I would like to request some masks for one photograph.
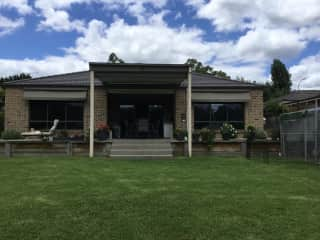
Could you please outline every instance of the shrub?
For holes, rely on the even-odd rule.
[[[244,137],[247,138],[247,141],[253,141],[256,137],[256,131],[255,127],[251,126],[248,126],[247,129],[244,134]]]
[[[221,134],[223,139],[226,140],[233,139],[237,137],[238,133],[236,129],[230,124],[229,123],[225,123],[221,126],[220,131]]]
[[[192,134],[193,143],[194,142],[201,142],[202,139],[199,131],[194,131]]]
[[[210,129],[204,128],[200,130],[200,136],[202,140],[202,142],[209,144],[207,145],[212,145],[214,143],[215,135],[215,131],[212,129]]]
[[[22,137],[21,133],[15,130],[6,130],[2,132],[1,137],[3,139],[8,139],[6,140],[13,139],[22,139]]]
[[[279,140],[280,138],[280,130],[275,128],[274,127],[271,131],[271,136],[272,140]]]
[[[267,137],[267,135],[265,131],[261,129],[256,129],[256,131],[255,138],[258,139],[266,139]]]
[[[182,129],[176,129],[174,133],[174,137],[178,140],[185,140],[185,139],[187,136],[187,131]]]
[[[253,140],[258,139],[266,139],[267,137],[267,135],[265,131],[261,129],[256,129],[256,128],[252,126],[248,126],[246,131],[245,132],[244,136],[248,139],[247,140],[252,142]]]

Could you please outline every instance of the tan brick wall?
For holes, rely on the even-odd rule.
[[[97,127],[97,124],[102,123],[107,123],[107,93],[105,88],[95,88],[95,127]],[[90,99],[90,95],[88,90],[88,95],[86,103],[85,101],[84,112],[84,130],[88,132],[89,126],[90,103],[89,101]]]
[[[176,90],[175,99],[175,128],[178,129],[186,129],[186,122],[182,122],[183,118],[186,119],[186,89],[178,89]]]
[[[29,115],[29,107],[28,103],[29,102],[24,99],[24,92],[22,88],[12,88],[10,87],[5,89],[5,129],[13,129],[19,131],[27,131],[28,129]]]
[[[250,102],[246,103],[245,110],[245,125],[246,127],[250,125],[251,125],[257,128],[263,129],[264,125],[263,114],[263,91],[261,90],[253,90],[250,92],[251,98]]]

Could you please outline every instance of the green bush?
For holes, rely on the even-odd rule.
[[[255,138],[258,139],[266,139],[267,137],[267,135],[265,131],[261,129],[256,129],[256,131]]]
[[[22,137],[21,133],[15,130],[6,130],[2,132],[1,137],[3,139],[8,139],[6,140],[13,139],[22,139]]]
[[[223,139],[226,140],[237,138],[238,133],[236,129],[234,128],[232,124],[226,123],[225,123],[221,126],[220,131],[221,134]]]
[[[247,140],[252,142],[253,141],[256,139],[266,139],[267,137],[267,135],[265,131],[261,129],[256,129],[256,128],[252,126],[248,126],[247,129],[244,134],[244,137],[248,139]]]
[[[207,145],[212,145],[214,142],[216,134],[215,135],[215,130],[211,129],[204,128],[200,130],[200,136],[202,140],[202,142],[209,144]]]
[[[176,129],[174,133],[174,137],[178,140],[184,140],[187,136],[187,131],[182,129]]]
[[[248,139],[247,140],[252,142],[256,137],[256,128],[252,126],[248,126],[247,129],[244,134],[244,137]]]
[[[271,135],[272,140],[280,140],[280,129],[278,129],[274,128],[273,130],[272,128]]]

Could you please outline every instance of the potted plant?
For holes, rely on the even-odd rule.
[[[187,131],[182,129],[176,129],[174,133],[174,135],[175,139],[183,141],[184,140],[186,140],[187,136]]]
[[[95,132],[95,138],[101,141],[106,140],[109,138],[109,132],[110,128],[109,128],[108,124],[104,123],[100,123],[97,128]]]
[[[208,148],[208,150],[211,150],[212,146],[213,145],[216,134],[214,129],[213,129],[204,128],[200,130],[200,136],[202,140],[202,142],[207,144]]]
[[[221,126],[220,131],[220,132],[222,136],[223,140],[227,140],[236,138],[238,134],[237,130],[233,127],[234,126],[228,123],[225,123]]]

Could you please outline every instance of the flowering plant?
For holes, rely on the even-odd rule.
[[[233,139],[237,137],[238,135],[238,134],[237,130],[233,127],[234,126],[228,123],[223,123],[223,124],[220,128],[220,132],[222,136],[223,139],[226,140]]]
[[[108,124],[104,123],[99,123],[97,126],[97,128],[95,132],[95,137],[100,140],[107,140],[109,136],[109,132],[110,128],[109,128]]]

